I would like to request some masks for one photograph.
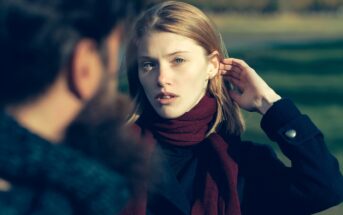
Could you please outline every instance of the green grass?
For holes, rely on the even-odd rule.
[[[231,57],[242,58],[262,76],[281,96],[291,98],[303,113],[307,114],[324,133],[327,146],[339,161],[341,172],[343,172],[343,38],[343,16],[301,16],[290,14],[271,16],[255,16],[225,15],[211,16],[221,31]],[[277,152],[281,160],[290,165],[288,159],[281,153],[276,144],[269,141],[260,128],[261,116],[255,113],[243,112],[248,127],[242,138],[272,145]],[[317,215],[334,215],[343,214],[343,204],[320,213]]]

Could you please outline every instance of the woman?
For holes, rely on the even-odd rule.
[[[327,150],[321,133],[306,115],[302,115],[290,100],[283,99],[268,86],[244,61],[227,57],[226,51],[220,36],[209,19],[198,9],[185,3],[171,1],[158,4],[148,10],[137,20],[132,37],[129,42],[126,59],[130,93],[136,102],[136,108],[130,119],[138,125],[143,133],[152,133],[156,141],[156,150],[160,150],[165,160],[162,164],[160,182],[144,197],[138,202],[140,206],[131,210],[131,214],[284,214],[308,214],[320,211],[339,203],[343,197],[343,179],[336,160]],[[244,127],[239,107],[249,111],[254,111],[263,115],[261,126],[270,139],[277,142],[286,156],[292,161],[292,167],[287,167],[280,162],[269,147],[239,139]],[[230,83],[225,86],[224,79]]]

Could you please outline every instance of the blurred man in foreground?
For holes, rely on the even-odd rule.
[[[110,165],[104,165],[97,159],[103,155],[100,151],[97,158],[60,142],[65,140],[67,128],[78,116],[83,123],[97,123],[105,118],[100,113],[120,107],[112,106],[115,101],[115,82],[119,51],[126,18],[136,13],[141,7],[142,1],[96,0],[0,0],[0,166],[0,210],[2,214],[114,214],[120,211],[130,194],[130,180],[112,170]],[[129,153],[133,149],[123,151]]]

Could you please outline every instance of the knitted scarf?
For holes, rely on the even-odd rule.
[[[180,146],[189,146],[201,143],[205,145],[206,149],[199,156],[199,169],[202,177],[196,179],[196,188],[195,201],[192,207],[192,215],[241,215],[237,186],[238,166],[228,153],[229,145],[218,133],[213,133],[206,137],[206,135],[216,114],[217,106],[216,99],[206,94],[199,103],[191,110],[180,117],[173,119],[165,119],[160,117],[151,109],[140,117],[138,124],[141,128],[152,132],[156,140],[160,143],[165,143]],[[123,214],[131,214],[140,215],[147,214],[143,205],[146,199],[143,200],[136,202],[135,207],[129,206],[132,210],[128,210]],[[136,204],[140,203],[140,206]]]

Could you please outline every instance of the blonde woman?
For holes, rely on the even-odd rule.
[[[158,4],[149,9],[137,20],[132,38],[130,39],[126,57],[130,94],[136,102],[136,108],[129,121],[141,127],[142,133],[152,133],[155,139],[156,149],[160,151],[165,160],[162,164],[160,181],[154,189],[149,190],[147,195],[136,202],[136,206],[130,206],[126,212],[133,214],[212,214],[228,215],[247,214],[286,214],[308,214],[320,211],[339,203],[343,197],[343,180],[336,159],[330,154],[325,145],[322,134],[306,115],[301,114],[290,100],[283,99],[266,84],[254,70],[242,60],[228,57],[220,35],[215,29],[213,24],[205,14],[195,7],[185,3],[171,1]],[[270,139],[276,142],[292,163],[292,167],[287,167],[279,161],[272,150],[268,146],[240,140],[240,136],[244,129],[244,125],[239,108],[256,112],[263,115],[261,126]],[[225,80],[231,83],[225,85]]]

